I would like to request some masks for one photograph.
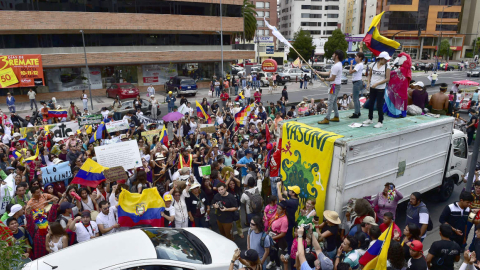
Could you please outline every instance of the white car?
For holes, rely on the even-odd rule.
[[[253,73],[262,71],[261,70],[261,68],[259,67],[252,67],[250,72]],[[243,77],[247,76],[244,74],[246,74],[246,70],[245,69],[240,71],[236,74],[239,76],[241,75]]]
[[[133,229],[104,236],[80,243],[40,258],[25,265],[22,270],[49,270],[53,269],[62,270],[91,270],[95,269],[110,270],[194,270],[224,270],[229,268],[231,259],[237,246],[234,242],[211,230],[203,228],[186,228],[182,229],[154,228],[145,228]]]

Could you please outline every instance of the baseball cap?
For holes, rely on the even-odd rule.
[[[258,260],[259,256],[257,251],[253,249],[249,249],[249,250],[242,251],[240,254],[240,257],[245,260],[252,261],[254,262]]]
[[[384,51],[380,53],[378,57],[379,58],[384,58],[386,60],[390,60],[391,58],[389,54],[387,53],[389,52]]]
[[[167,193],[164,197],[164,201],[172,201],[172,195],[168,194]]]
[[[22,206],[20,204],[16,204],[12,206],[9,214],[7,215],[10,217],[11,217],[16,213],[22,209]]]
[[[298,195],[300,192],[300,188],[297,186],[290,186],[289,185],[288,190],[294,191],[293,192]]]
[[[366,224],[374,225],[378,225],[375,223],[375,219],[374,218],[370,216],[366,216],[363,220],[362,222]]]
[[[417,82],[412,85],[417,86],[424,87],[424,83],[420,81]]]
[[[81,213],[81,217],[91,217],[91,212],[87,210],[86,210],[82,212]]]
[[[423,245],[419,240],[415,240],[413,241],[409,244],[409,246],[410,248],[415,251],[419,252],[423,252]]]
[[[71,203],[67,202],[63,202],[62,204],[61,202],[60,209],[60,210],[64,211],[65,210],[70,209],[74,207],[75,207],[75,205]]]
[[[246,150],[245,153],[245,155],[253,153],[249,150]]]

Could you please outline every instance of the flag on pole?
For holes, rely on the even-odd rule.
[[[160,133],[159,138],[159,142],[168,147],[168,141],[169,143],[167,132],[166,126],[164,125]]]
[[[71,184],[78,184],[87,186],[95,188],[102,182],[106,180],[106,178],[103,171],[109,168],[102,166],[93,160],[88,158],[81,167],[79,171],[75,176]]]
[[[247,126],[248,124],[248,119],[253,110],[254,107],[253,104],[248,105],[250,106],[244,107],[239,111],[239,112],[235,114],[235,122],[241,126]]]
[[[297,57],[297,58],[292,64],[293,67],[301,68],[301,61],[299,57]]]
[[[392,227],[393,223],[391,223],[388,229],[384,231],[378,239],[367,251],[360,259],[359,262],[361,265],[365,265],[364,270],[387,269],[387,257],[388,251],[392,237],[392,231],[393,231]]]
[[[388,52],[391,57],[394,54],[396,49],[400,48],[400,43],[393,40],[387,38],[381,35],[377,27],[381,19],[384,12],[374,17],[368,31],[363,40],[365,44],[375,56],[377,56],[384,51]]]
[[[264,21],[266,26],[271,30],[272,30],[272,34],[281,42],[284,43],[285,46],[291,48],[289,47],[293,47],[288,40],[285,39],[282,34],[278,31],[276,27],[272,26],[266,21],[265,17],[264,16]]]
[[[106,130],[105,123],[103,122],[101,122],[98,127],[96,131],[92,136],[89,142],[90,143],[92,143],[96,141],[96,140],[103,139],[104,137],[104,131]]]
[[[271,136],[269,130],[268,124],[266,124],[265,127],[265,136],[267,144],[270,143],[271,139]]]
[[[197,117],[204,118],[202,119],[206,119],[208,124],[211,124],[212,121],[210,116],[204,111],[202,106],[196,100],[196,105]]]

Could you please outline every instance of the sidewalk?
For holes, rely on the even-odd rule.
[[[83,105],[80,99],[80,95],[81,91],[70,91],[68,92],[38,93],[36,100],[38,108],[39,110],[41,108],[40,101],[46,101],[51,100],[52,97],[56,97],[57,105],[61,105],[63,108],[67,108],[72,100],[75,104],[83,112]],[[104,94],[100,95],[95,95],[92,90],[93,100],[93,110],[92,112],[90,98],[88,104],[89,111],[94,113],[99,111],[103,107],[107,107],[113,104],[114,100],[113,98],[107,98]],[[33,111],[30,108],[30,103],[26,95],[19,96],[15,96],[16,102],[16,113],[21,116],[31,115]],[[192,103],[193,108],[195,105],[195,100],[201,102],[203,98],[206,98],[210,104],[215,100],[221,100],[218,98],[209,96],[209,89],[200,89],[195,97],[189,96],[186,97],[188,101]],[[275,95],[280,95],[284,86],[279,86],[276,92],[268,95],[268,87],[262,87],[262,99],[264,100]],[[161,109],[168,108],[165,103],[166,93],[161,90],[155,92],[155,97],[161,104]],[[289,94],[295,92],[304,91],[304,89],[299,89],[299,83],[292,82],[286,84]],[[321,81],[317,81],[310,85],[308,90],[314,90],[323,88],[327,88]],[[6,102],[1,102],[0,109],[5,113],[9,113],[9,111]],[[141,91],[139,96],[143,99],[148,99],[146,91],[145,92]],[[234,91],[234,88],[231,88],[230,93],[232,100],[236,98]],[[290,98],[289,102],[296,102],[301,101],[291,98]],[[179,103],[181,97],[177,97],[177,106]],[[254,91],[252,91],[252,99],[253,95]]]

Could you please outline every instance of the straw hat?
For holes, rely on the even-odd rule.
[[[329,221],[334,224],[341,224],[341,221],[337,212],[329,210],[325,210],[324,213],[323,212],[325,218]]]

